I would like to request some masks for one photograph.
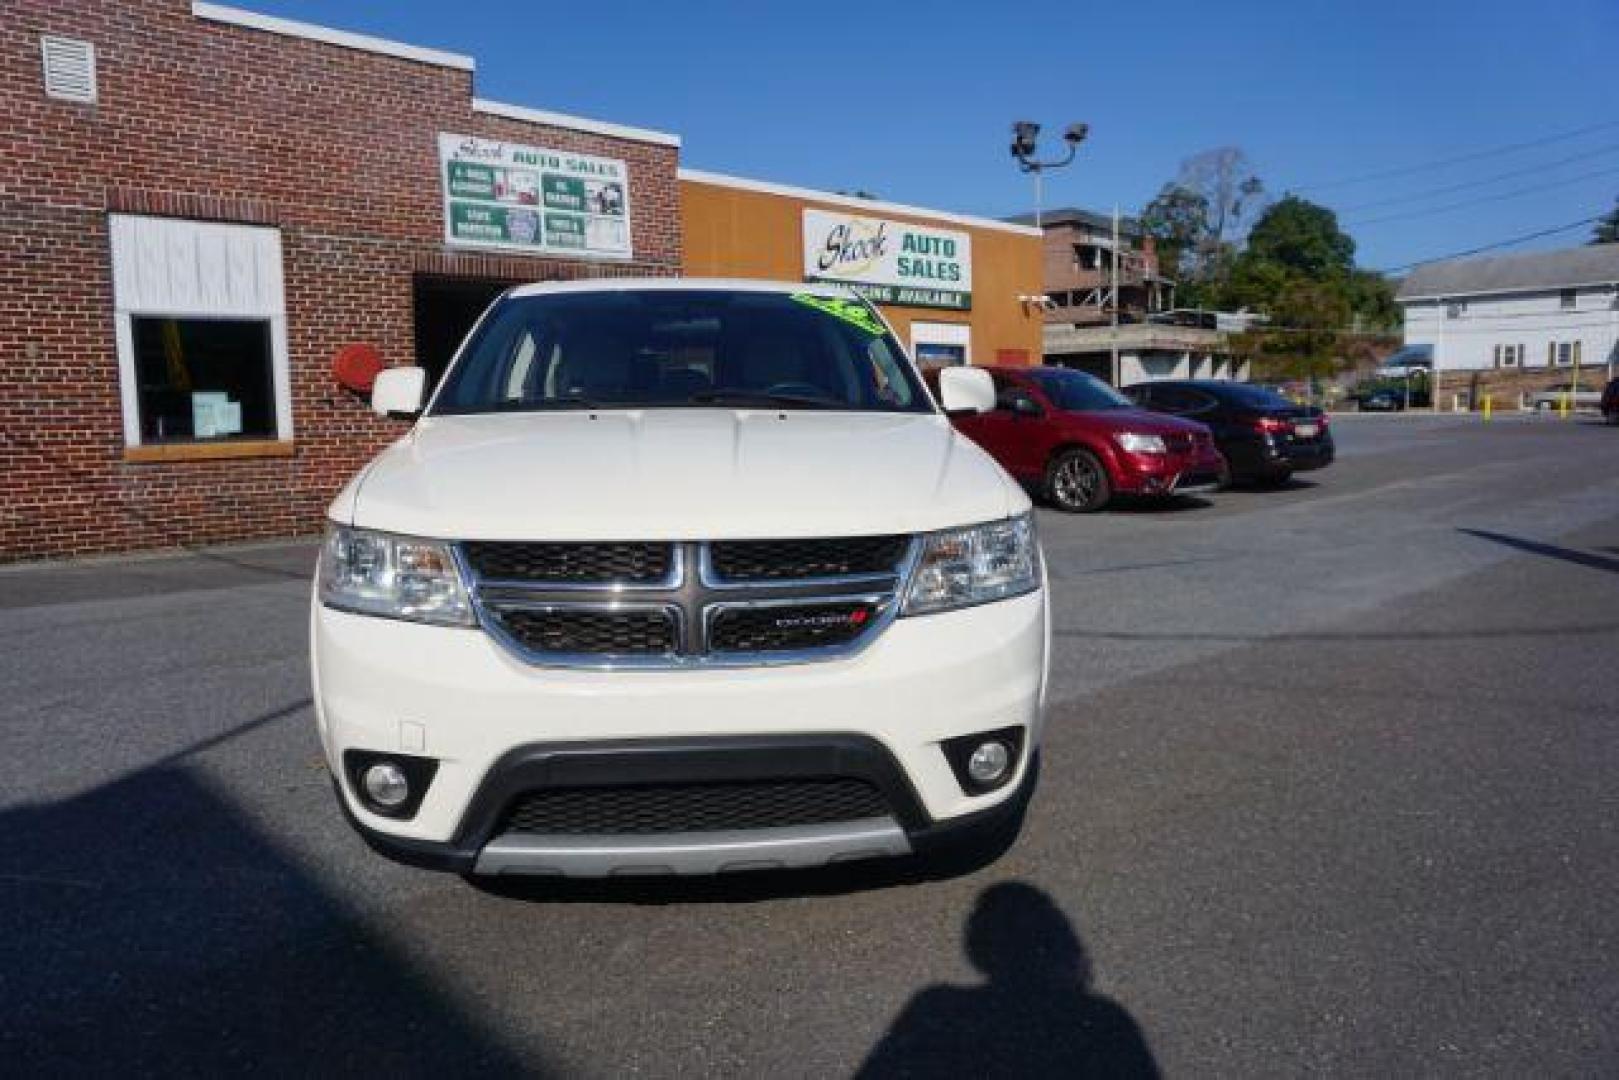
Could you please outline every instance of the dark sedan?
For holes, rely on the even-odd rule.
[[[1244,383],[1207,380],[1172,380],[1132,385],[1123,391],[1141,407],[1201,422],[1212,430],[1217,447],[1228,462],[1232,480],[1280,485],[1298,471],[1323,468],[1331,463],[1336,455],[1327,415],[1319,407],[1298,405],[1274,391]]]

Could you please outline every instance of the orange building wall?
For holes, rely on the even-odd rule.
[[[867,211],[839,203],[754,191],[682,177],[680,184],[684,274],[691,276],[739,277],[791,281],[803,280],[802,209],[807,206],[965,232],[972,238],[972,311],[882,305],[882,309],[909,348],[912,322],[967,323],[971,326],[970,358],[974,364],[1017,362],[1039,364],[1042,353],[1042,317],[1038,307],[1018,301],[1018,297],[1043,293],[1041,237],[922,216],[892,212],[877,206]]]

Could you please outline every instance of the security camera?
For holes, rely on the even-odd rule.
[[[1063,136],[1064,140],[1071,144],[1076,146],[1087,138],[1089,130],[1088,123],[1075,123],[1069,125],[1065,130]]]

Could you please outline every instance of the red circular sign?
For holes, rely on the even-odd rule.
[[[377,375],[385,366],[380,353],[374,346],[363,343],[350,343],[339,349],[333,361],[333,375],[341,386],[359,393],[369,393]]]

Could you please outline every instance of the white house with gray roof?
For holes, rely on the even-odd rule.
[[[1403,307],[1406,346],[1430,346],[1438,372],[1493,369],[1606,368],[1610,374],[1619,364],[1619,244],[1601,244],[1565,250],[1429,264],[1415,269],[1400,285],[1395,299]]]

